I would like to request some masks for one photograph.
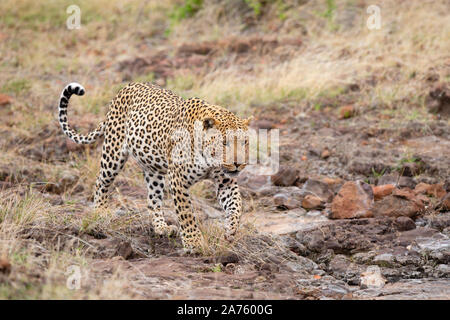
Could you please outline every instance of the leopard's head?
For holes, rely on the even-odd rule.
[[[215,166],[221,166],[227,175],[235,176],[246,167],[249,157],[249,124],[252,118],[243,119],[222,107],[205,103],[201,100],[202,106],[201,111],[198,115],[198,120],[201,124],[203,135],[203,156],[215,158]]]

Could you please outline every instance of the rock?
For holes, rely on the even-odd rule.
[[[306,195],[301,204],[303,208],[308,209],[313,209],[322,208],[324,203],[320,198],[312,195]]]
[[[282,209],[289,210],[297,208],[301,206],[301,202],[285,194],[276,194],[273,199],[275,205],[278,207]]]
[[[416,197],[413,192],[405,189],[395,189],[392,195],[386,197],[379,201],[375,202],[372,208],[373,215],[374,217],[385,216],[390,216],[394,217],[403,216],[412,217],[416,215],[421,211],[424,210],[424,206],[421,200]]]
[[[416,225],[412,219],[408,217],[404,216],[399,216],[395,221],[397,227],[399,231],[406,231],[411,230],[416,228]]]
[[[446,196],[446,192],[443,187],[443,186],[442,182],[441,184],[435,184],[431,185],[429,189],[427,191],[427,195],[432,196],[438,199],[442,199]]]
[[[386,185],[372,186],[375,201],[378,200],[382,199],[382,198],[391,194],[395,188],[396,187],[392,184],[388,184]]]
[[[344,106],[339,109],[339,119],[344,119],[351,118],[355,113],[354,107],[350,105],[346,105],[348,106]]]
[[[446,194],[446,190],[444,189],[444,185],[443,183],[439,184],[418,183],[414,189],[415,194],[426,194],[426,195],[434,197],[438,199],[442,199]]]
[[[437,83],[429,93],[429,95],[426,99],[425,102],[430,112],[439,114],[444,117],[450,117],[450,89],[446,83]]]
[[[450,210],[450,193],[446,193],[448,194],[443,198],[442,203],[443,209],[446,210]]]
[[[251,128],[252,127],[260,129],[264,129],[269,130],[275,128],[275,122],[271,120],[262,119],[260,120],[253,120],[251,124]]]
[[[377,265],[384,267],[393,267],[395,262],[394,255],[389,253],[383,253],[374,257],[373,262],[374,263]]]
[[[321,154],[321,158],[324,159],[326,159],[330,157],[331,153],[328,149],[329,148],[325,148],[322,152]]]
[[[122,241],[118,243],[114,256],[119,256],[127,260],[131,258],[132,258],[134,252],[130,242],[128,241]]]
[[[78,180],[78,176],[77,176],[73,173],[69,171],[64,171],[60,180],[59,184],[64,190],[74,185]]]
[[[423,170],[420,164],[421,163],[413,162],[405,162],[400,170],[402,176],[413,177],[420,174]]]
[[[422,182],[418,183],[414,189],[414,192],[417,194],[426,194],[427,192],[431,186],[432,185],[425,183]]]
[[[4,258],[0,258],[0,274],[9,275],[11,271],[11,263],[7,260],[9,259]]]
[[[362,218],[371,217],[372,215],[371,208],[374,201],[372,188],[367,184],[361,181],[354,182],[350,181],[345,183],[333,200],[331,207],[331,213],[330,217],[334,219]]]
[[[332,273],[334,277],[338,278],[343,280],[349,284],[354,285],[359,285],[360,275],[363,270],[363,267],[358,265],[354,263],[348,258],[344,255],[340,254],[336,254],[331,260],[328,266],[328,268]]]
[[[450,277],[450,266],[447,264],[440,264],[438,265],[437,265],[434,271],[434,276],[438,278],[440,277],[444,278],[445,277]]]
[[[312,195],[319,198],[324,202],[330,202],[333,198],[334,193],[332,191],[327,183],[319,180],[312,179],[308,179],[303,186],[302,189],[305,195]]]
[[[4,94],[0,94],[0,106],[2,106],[7,105],[12,103],[12,98],[9,96]]]
[[[293,186],[298,177],[298,170],[288,166],[280,166],[279,171],[275,174],[271,176],[271,182],[276,186]]]
[[[239,261],[239,257],[236,253],[230,252],[224,254],[219,257],[218,262],[222,263],[225,267],[226,266],[229,264],[237,264]]]
[[[269,182],[270,178],[269,176],[251,174],[246,171],[243,171],[237,178],[237,183],[241,186],[249,189],[253,191],[257,191],[261,189],[263,187],[269,185],[270,181]]]
[[[407,188],[414,189],[416,185],[416,181],[411,177],[401,176],[398,181],[397,186],[397,187],[402,188]]]
[[[400,176],[395,174],[392,174],[388,175],[384,175],[378,179],[378,183],[377,184],[378,186],[383,185],[392,184],[397,187],[403,188],[405,187],[409,188],[414,189],[416,185],[416,181],[412,177]]]
[[[387,279],[383,278],[383,277],[381,273],[381,269],[377,266],[368,266],[366,270],[366,271],[361,274],[360,284],[361,288],[382,288],[385,284]]]

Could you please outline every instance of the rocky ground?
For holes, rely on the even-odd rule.
[[[430,11],[389,1],[394,16],[385,15],[386,27],[378,38],[364,32],[354,33],[358,14],[365,14],[364,0],[331,19],[311,2],[302,1],[301,18],[288,16],[297,8],[286,10],[287,19],[278,18],[280,8],[266,6],[260,16],[243,4],[232,15],[240,15],[241,20],[212,26],[207,14],[232,19],[218,6],[206,7],[191,18],[170,26],[166,21],[173,4],[150,4],[125,8],[116,4],[108,7],[109,20],[94,15],[107,9],[86,7],[94,18],[73,38],[50,23],[35,25],[31,19],[43,11],[31,5],[24,17],[16,12],[14,1],[5,3],[2,10],[11,22],[0,21],[0,50],[0,221],[0,298],[51,298],[101,299],[110,298],[180,299],[450,299],[450,65],[445,34],[436,33],[450,20],[441,14],[449,6],[434,4]],[[152,81],[187,97],[198,96],[226,106],[241,116],[254,115],[253,129],[280,130],[279,171],[270,175],[262,166],[249,166],[237,177],[245,205],[240,232],[231,245],[223,240],[222,216],[209,180],[192,187],[193,204],[206,239],[201,255],[185,255],[178,238],[158,238],[153,232],[146,208],[146,193],[140,168],[131,159],[115,183],[109,212],[92,211],[92,192],[102,145],[78,146],[64,137],[54,116],[58,94],[67,82],[77,80],[86,85],[87,95],[71,101],[70,122],[82,131],[92,130],[104,116],[108,102],[119,88],[130,81]],[[111,25],[128,26],[136,21],[142,26],[121,36],[111,33]],[[165,198],[165,216],[170,223],[176,223],[171,198]],[[74,265],[80,272],[79,290],[70,290]],[[437,34],[436,39],[422,34],[422,22]],[[152,16],[151,23],[143,20],[140,11]]]

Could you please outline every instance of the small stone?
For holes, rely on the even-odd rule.
[[[353,107],[354,106],[349,105],[345,106],[344,106],[339,109],[339,119],[345,119],[350,118],[355,115],[355,111]]]
[[[226,266],[229,264],[233,264],[234,265],[238,263],[239,261],[239,257],[236,253],[230,252],[229,252],[219,257],[218,262]]]
[[[11,271],[11,263],[5,258],[0,258],[0,274],[2,274],[9,275]]]
[[[334,194],[327,183],[319,180],[313,179],[308,179],[305,183],[302,188],[302,191],[307,195],[312,195],[319,198],[324,202],[331,202],[332,199]]]
[[[65,189],[66,189],[74,185],[78,180],[78,176],[77,176],[73,173],[69,171],[66,171],[62,173],[62,176],[59,183],[62,188]]]
[[[365,272],[361,273],[360,284],[361,288],[381,288],[385,285],[386,281],[386,279],[382,276],[380,267],[378,266],[368,266]]]
[[[264,119],[260,119],[262,120],[253,120],[251,126],[260,129],[264,129],[269,130],[275,128],[275,124],[273,121]]]
[[[276,186],[293,186],[298,177],[298,170],[288,166],[282,166],[278,169],[280,170],[275,174],[271,176],[271,182]]]
[[[12,98],[9,96],[4,94],[0,94],[0,106],[2,106],[7,105],[12,103]]]
[[[329,148],[325,148],[321,153],[321,157],[322,159],[326,159],[330,157],[331,153],[328,149]]]
[[[367,184],[361,181],[349,181],[344,184],[336,196],[334,197],[331,208],[331,213],[330,217],[333,219],[361,218],[372,217],[371,207],[374,201],[372,188]]]
[[[378,200],[382,199],[382,198],[391,194],[395,188],[396,187],[392,184],[388,184],[386,185],[372,186],[375,201]]]
[[[446,195],[446,190],[444,189],[444,185],[443,183],[437,184],[429,184],[421,182],[422,183],[417,184],[415,188],[414,189],[414,193],[417,194],[425,194],[436,198],[441,199]]]
[[[300,201],[297,200],[285,194],[276,194],[273,199],[274,199],[274,204],[278,207],[282,209],[286,209],[289,210],[297,208],[299,208],[301,205]]]
[[[417,194],[426,194],[430,188],[431,186],[432,185],[425,183],[422,182],[418,183],[414,189],[414,192]]]
[[[392,254],[388,253],[384,253],[374,257],[373,262],[378,265],[386,267],[389,267],[393,265],[394,261],[394,257]]]
[[[434,184],[430,186],[430,187],[427,191],[427,195],[432,196],[438,199],[441,199],[445,197],[446,196],[446,192],[443,187],[443,184]]]
[[[450,193],[447,193],[447,194],[442,201],[443,208],[446,210],[450,210]]]
[[[319,197],[312,195],[306,195],[302,202],[302,207],[306,209],[313,209],[322,208],[324,203]]]
[[[126,241],[122,241],[117,245],[116,250],[114,256],[119,256],[126,260],[131,258],[132,257],[134,252],[130,242]]]
[[[399,216],[401,217],[396,218],[395,223],[399,231],[406,231],[411,230],[416,228],[416,225],[412,219],[408,217],[404,216]]]
[[[402,176],[413,177],[419,174],[422,170],[422,169],[419,163],[415,162],[408,162],[404,163],[402,168],[400,171],[402,175]]]

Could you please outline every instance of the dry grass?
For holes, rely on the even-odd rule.
[[[119,270],[114,270],[106,283],[101,276],[91,283],[83,284],[82,290],[69,290],[66,285],[68,266],[75,265],[89,267],[94,262],[95,248],[85,237],[103,233],[115,238],[130,241],[137,252],[148,256],[148,244],[136,237],[151,238],[149,219],[146,214],[142,173],[131,160],[117,180],[112,205],[136,213],[121,216],[109,213],[93,212],[90,201],[99,165],[100,146],[68,152],[56,118],[56,106],[60,91],[68,82],[77,81],[86,86],[87,96],[71,100],[70,120],[84,132],[104,118],[108,102],[126,81],[117,69],[117,62],[132,57],[148,55],[147,48],[169,47],[192,41],[206,41],[246,35],[301,38],[304,44],[286,61],[255,59],[254,65],[236,65],[209,69],[202,73],[195,72],[186,67],[167,80],[167,86],[184,96],[198,96],[212,102],[224,104],[239,113],[248,113],[251,105],[261,106],[292,101],[301,107],[323,98],[338,99],[346,94],[346,86],[355,83],[360,84],[361,90],[354,103],[362,108],[377,104],[396,119],[412,118],[422,121],[428,117],[423,108],[423,97],[426,92],[423,79],[431,72],[440,76],[441,81],[449,81],[450,23],[448,1],[382,1],[382,30],[370,31],[365,26],[367,1],[339,2],[334,12],[324,18],[325,1],[310,1],[298,10],[283,10],[275,5],[270,6],[250,28],[245,21],[253,13],[247,9],[224,10],[216,1],[208,2],[196,16],[173,25],[167,17],[179,1],[91,1],[83,0],[73,1],[82,8],[82,29],[70,32],[65,26],[67,1],[1,0],[0,8],[0,92],[13,98],[12,105],[0,106],[0,176],[5,175],[1,182],[14,184],[12,188],[0,186],[0,256],[13,264],[9,277],[0,274],[0,299],[133,298],[136,294],[127,285]],[[252,246],[253,228],[245,225],[232,246],[223,240],[223,230],[218,224],[202,224],[204,236],[203,254],[218,257],[231,250],[248,259],[262,259],[263,249],[277,247],[272,240]],[[67,171],[78,178],[76,183],[56,194],[41,191],[44,185],[57,185]],[[192,192],[198,196],[212,198],[208,186],[200,184]],[[36,159],[28,150],[39,150],[45,155],[52,152],[56,155]],[[154,75],[142,75],[137,79],[150,80]],[[366,83],[372,78],[376,79],[374,86]],[[67,150],[63,155],[55,153],[59,149]],[[400,105],[400,111],[393,112],[392,108]],[[176,242],[171,250],[180,247]]]

